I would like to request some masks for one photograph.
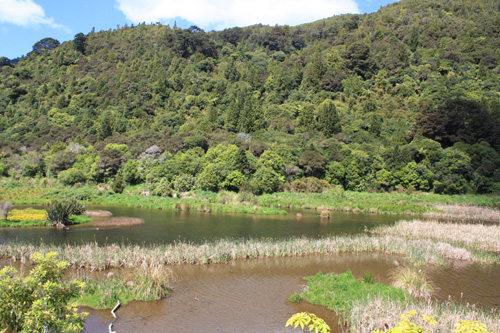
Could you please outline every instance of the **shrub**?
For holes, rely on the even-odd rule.
[[[73,185],[77,183],[85,182],[86,181],[86,177],[84,173],[82,171],[75,168],[70,168],[70,169],[62,171],[59,173],[57,178],[62,182],[68,185]]]
[[[187,174],[182,174],[175,178],[173,185],[174,189],[179,192],[185,192],[190,191],[194,188],[196,184],[197,178],[191,175]]]
[[[52,252],[45,255],[36,253],[32,256],[35,266],[30,273],[29,277],[23,279],[13,267],[4,267],[0,272],[0,329],[12,332],[67,332],[82,331],[85,318],[88,314],[83,312],[79,314],[76,306],[68,304],[71,298],[78,296],[85,287],[85,284],[79,281],[63,282],[62,277],[69,264],[65,262],[55,261],[56,254]]]
[[[294,180],[290,185],[291,190],[294,192],[299,193],[303,193],[307,191],[307,186],[305,182],[300,180]]]
[[[162,178],[158,181],[156,181],[150,184],[149,187],[150,193],[157,196],[164,197],[171,196],[172,192],[172,190],[170,186],[170,182],[166,178]]]
[[[126,184],[124,181],[122,176],[118,174],[112,182],[111,185],[111,189],[116,193],[122,193],[126,186]]]
[[[315,177],[307,177],[305,180],[307,188],[307,192],[316,193],[320,193],[323,191],[323,187],[319,179]]]
[[[71,224],[70,217],[72,215],[82,215],[85,211],[85,206],[77,199],[68,199],[59,201],[54,200],[47,208],[47,216],[54,226],[61,227]]]
[[[2,216],[2,218],[7,219],[10,211],[13,207],[12,203],[10,201],[6,201],[8,202],[2,203],[0,201],[0,213]]]

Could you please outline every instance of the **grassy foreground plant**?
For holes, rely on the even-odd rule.
[[[0,272],[0,329],[10,332],[78,332],[83,330],[83,324],[87,313],[78,313],[75,305],[68,305],[69,301],[80,294],[86,285],[80,281],[63,282],[62,277],[69,264],[65,262],[57,262],[55,253],[49,253],[45,255],[37,253],[32,256],[36,266],[24,280],[13,267],[5,267]]]

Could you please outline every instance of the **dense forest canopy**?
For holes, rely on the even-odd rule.
[[[404,0],[367,15],[342,15],[298,26],[254,26],[206,32],[194,26],[186,30],[158,24],[127,26],[114,30],[76,34],[73,41],[62,43],[49,37],[37,42],[28,56],[13,61],[3,57],[0,62],[0,174],[12,177],[55,176],[67,184],[85,182],[146,183],[154,194],[164,195],[193,188],[243,190],[259,193],[286,190],[315,192],[337,184],[351,190],[387,191],[401,189],[454,193],[475,192],[500,192],[500,2],[493,0]]]

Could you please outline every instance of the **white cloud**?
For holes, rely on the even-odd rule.
[[[25,27],[35,25],[47,25],[53,28],[64,28],[64,27],[56,23],[53,18],[47,18],[42,7],[31,0],[0,0],[0,23],[9,23]]]
[[[195,24],[205,29],[219,29],[238,26],[242,27],[259,23],[271,25],[278,24],[295,25],[305,23],[343,13],[359,13],[359,8],[354,0],[228,0],[190,0],[186,1],[172,0],[116,0],[119,8],[131,22],[148,22],[166,21],[179,17]]]

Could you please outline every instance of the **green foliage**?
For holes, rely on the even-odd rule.
[[[275,172],[274,170],[268,167],[260,167],[255,173],[249,185],[253,193],[258,194],[266,193],[270,193],[278,191],[280,187],[284,184],[284,177]]]
[[[84,173],[81,171],[75,168],[72,168],[62,171],[58,174],[58,179],[64,183],[68,185],[73,185],[77,183],[82,183],[86,181],[86,177]]]
[[[374,274],[371,272],[367,271],[363,273],[363,282],[366,283],[373,284],[374,282]]]
[[[85,211],[85,206],[77,199],[64,199],[59,201],[55,200],[47,207],[47,216],[49,221],[54,225],[58,227],[62,227],[72,223],[70,219],[70,215],[82,215]]]
[[[411,297],[406,292],[401,289],[377,283],[368,283],[356,280],[350,271],[345,272],[347,273],[337,274],[332,273],[328,274],[319,273],[315,276],[306,278],[307,282],[308,290],[300,295],[313,304],[321,304],[332,310],[339,312],[348,310],[353,301],[364,299],[371,295],[381,295],[390,299],[403,301]]]
[[[76,332],[83,331],[83,324],[87,313],[78,313],[76,306],[68,304],[72,298],[78,297],[86,285],[79,281],[63,282],[63,275],[68,266],[67,262],[57,262],[55,253],[42,254],[37,253],[31,256],[36,265],[31,271],[28,277],[22,278],[13,267],[4,267],[0,272],[0,328],[7,331],[32,332],[50,331],[55,332]]]
[[[0,58],[0,175],[35,177],[58,176],[68,184],[84,180],[72,167],[84,174],[86,181],[110,183],[118,176],[131,185],[151,182],[153,178],[166,178],[175,189],[174,180],[184,174],[193,176],[201,188],[210,190],[250,188],[258,182],[257,168],[269,167],[291,184],[300,185],[303,177],[314,177],[353,191],[390,191],[401,189],[453,194],[497,192],[500,182],[500,92],[497,22],[499,9],[492,0],[456,4],[446,0],[438,7],[430,0],[410,0],[390,5],[368,15],[339,15],[323,21],[295,26],[256,26],[207,32],[195,27],[180,29],[156,24],[122,28],[88,34],[78,33],[73,40],[62,44],[50,38],[39,41],[30,55],[16,62]],[[161,153],[145,153],[146,149],[155,145]],[[464,27],[471,33],[457,33]],[[287,189],[283,182],[276,189]]]

